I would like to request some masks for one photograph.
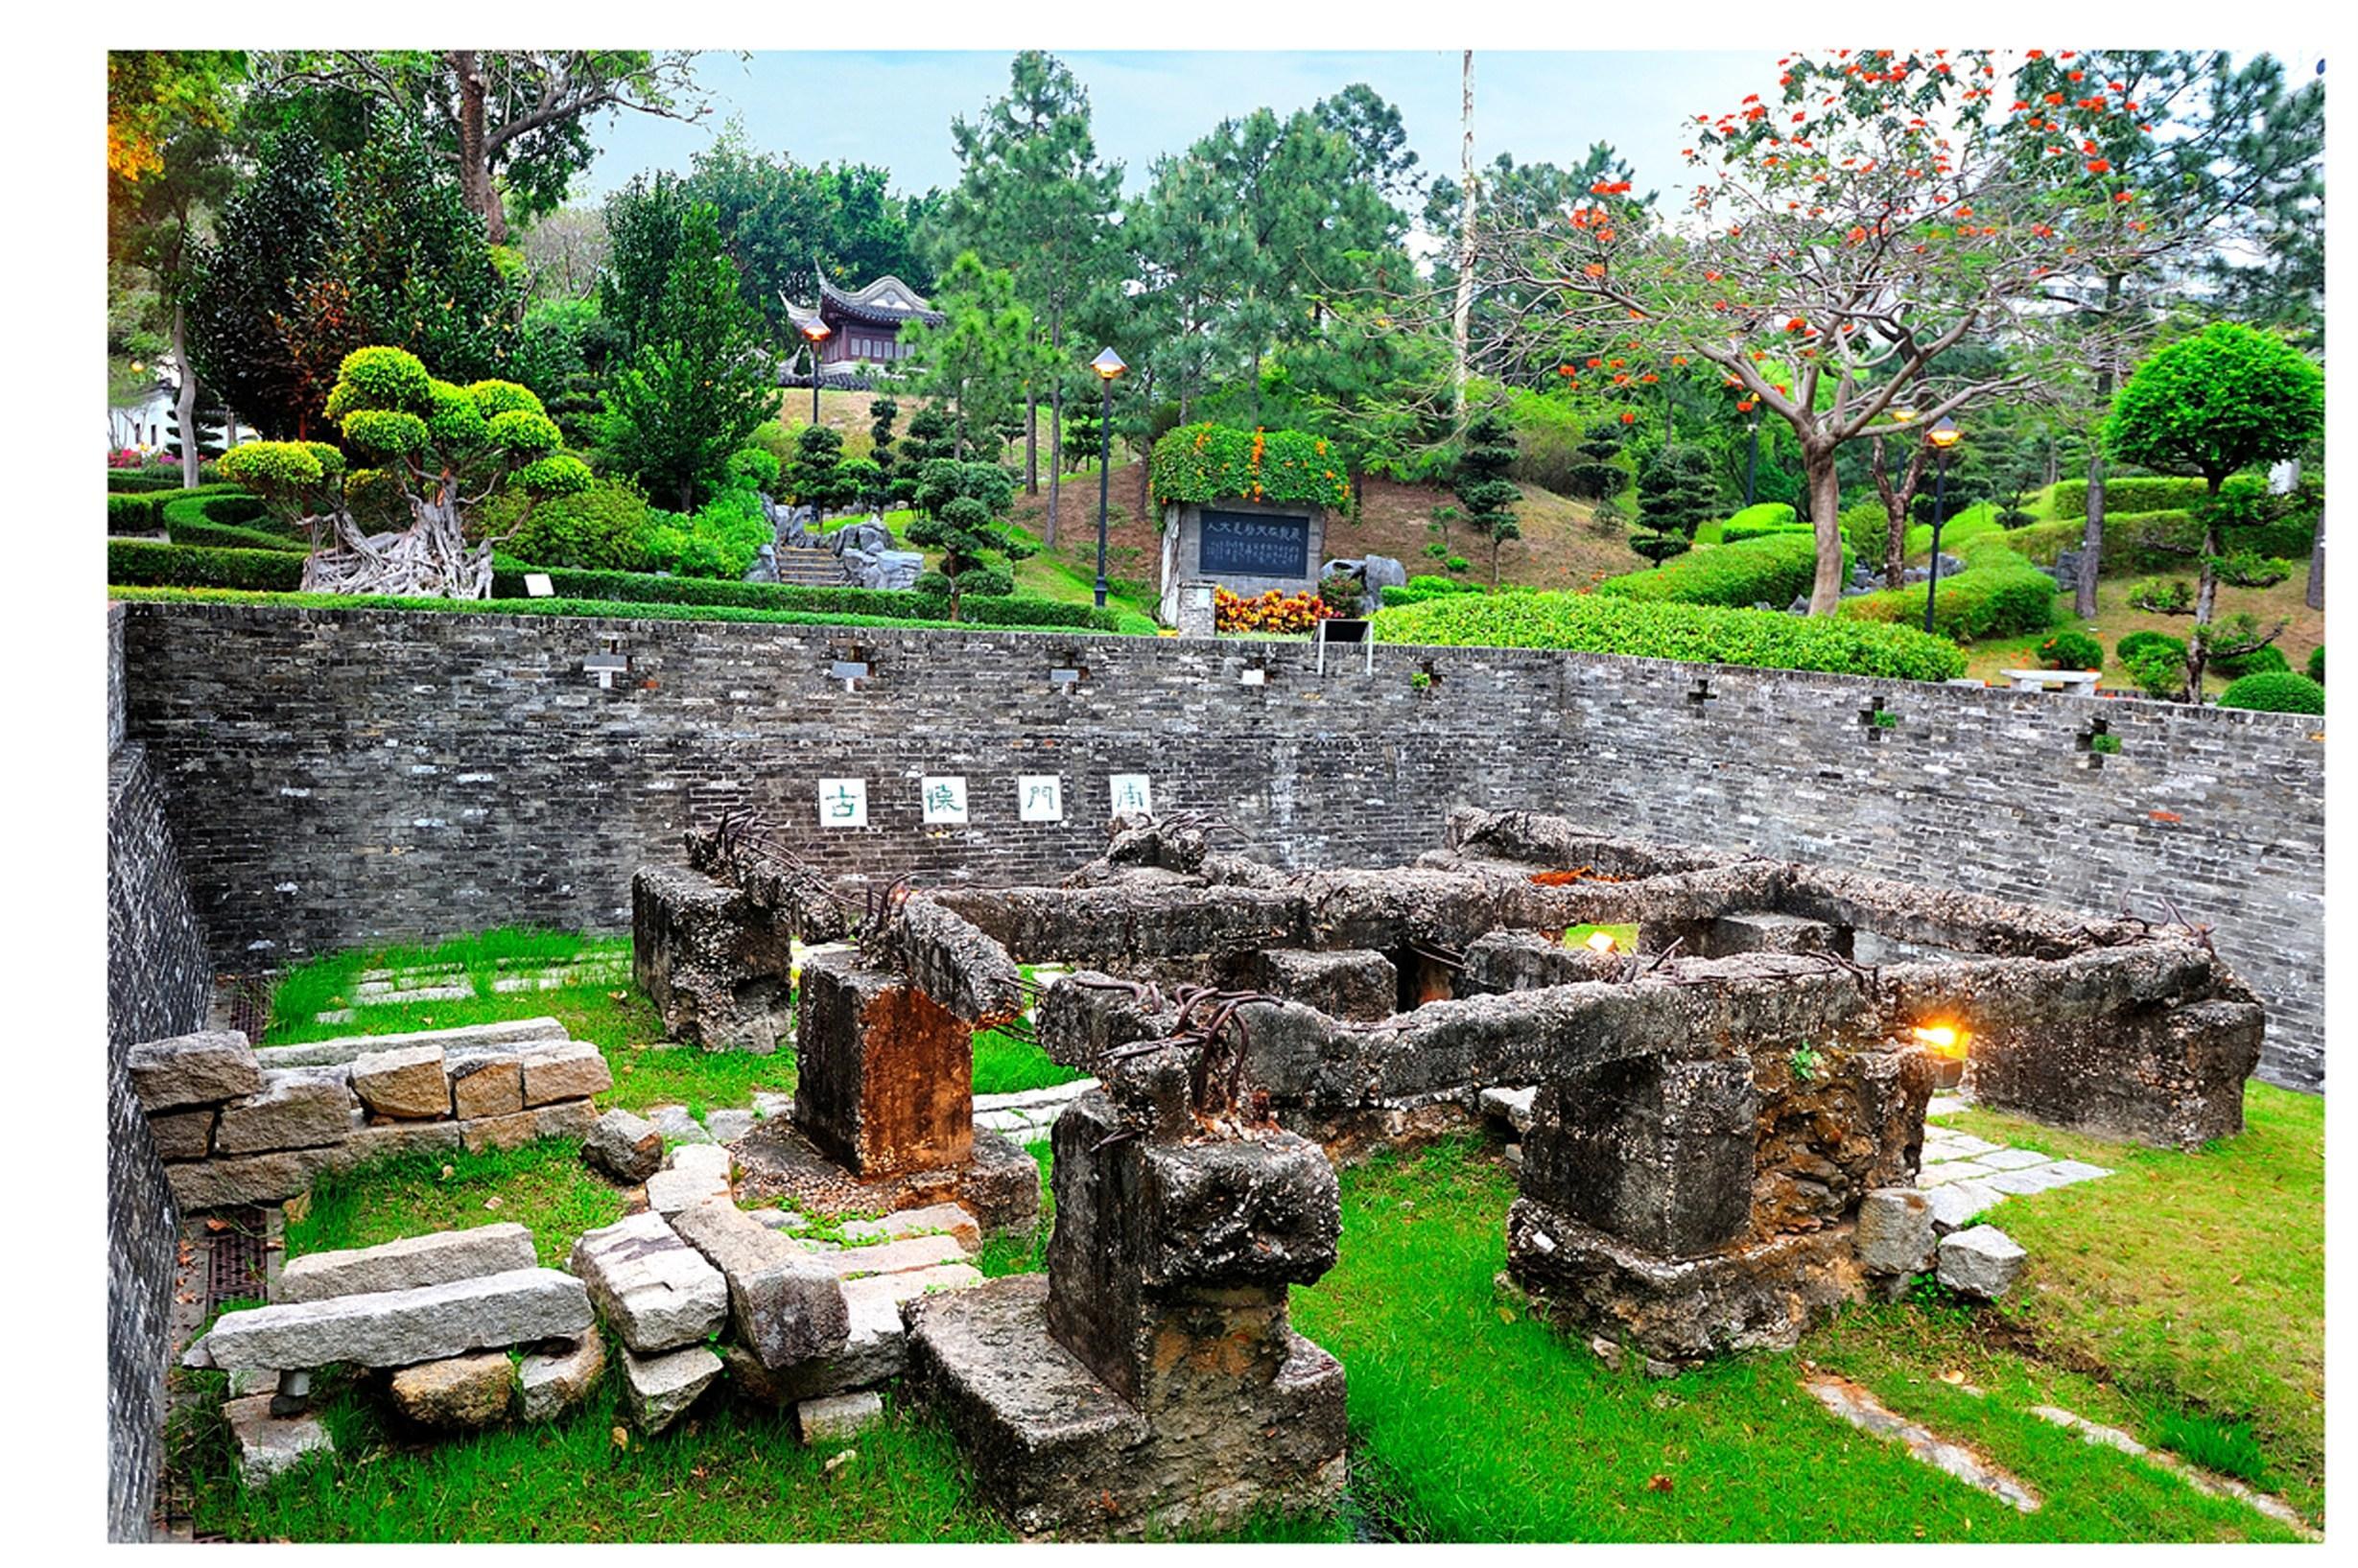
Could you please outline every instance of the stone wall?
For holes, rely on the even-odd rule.
[[[135,604],[127,624],[130,733],[149,748],[219,965],[265,969],[325,948],[522,922],[615,930],[628,924],[630,875],[645,858],[673,858],[680,830],[730,807],[757,806],[808,828],[807,853],[825,871],[911,872],[931,886],[1050,880],[1101,852],[1113,774],[1148,774],[1156,809],[1214,811],[1238,827],[1249,854],[1290,866],[1392,865],[1439,843],[1448,809],[1463,805],[1552,811],[1619,831],[1885,874],[2104,915],[2175,901],[2269,1003],[2266,1077],[2301,1088],[2323,1087],[2323,748],[2314,720],[2279,715],[1526,650],[1386,648],[1318,676],[1307,644],[554,619]],[[820,780],[864,779],[869,827],[819,830]],[[968,825],[925,826],[919,779],[939,773],[967,780]],[[1018,822],[1017,777],[1061,777],[1064,821]],[[606,690],[581,667],[612,641],[630,667]],[[849,688],[831,669],[848,656],[871,670]],[[2099,724],[2120,751],[2090,750]]]
[[[122,745],[122,605],[108,614],[108,1008],[107,1107],[109,1539],[147,1539],[161,1460],[164,1391],[178,1221],[168,1182],[127,1072],[129,1049],[135,1041],[199,1028],[205,1018],[211,978],[207,954],[142,747]]]

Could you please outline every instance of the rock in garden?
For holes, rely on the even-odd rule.
[[[482,1349],[578,1334],[590,1326],[594,1316],[581,1280],[559,1271],[533,1267],[409,1290],[335,1297],[313,1302],[280,1304],[224,1314],[192,1351],[187,1364],[294,1370],[341,1362],[378,1368],[405,1366]]]
[[[705,1124],[707,1131],[717,1142],[724,1144],[732,1142],[751,1132],[757,1118],[750,1109],[724,1109],[708,1112]]]
[[[834,1275],[846,1278],[874,1275],[899,1274],[939,1265],[967,1262],[969,1254],[953,1234],[918,1235],[867,1246],[850,1247],[819,1257]]]
[[[165,1161],[201,1159],[210,1152],[212,1133],[220,1112],[210,1108],[160,1113],[148,1118],[149,1129],[158,1157]]]
[[[554,1419],[579,1405],[595,1391],[606,1369],[606,1352],[602,1335],[593,1328],[560,1348],[545,1349],[524,1354],[517,1369],[518,1415],[527,1421]]]
[[[315,1148],[190,1161],[164,1166],[177,1205],[184,1212],[281,1202],[306,1191],[315,1176],[340,1159],[342,1152],[332,1148]]]
[[[351,1132],[352,1099],[340,1075],[321,1069],[294,1068],[266,1072],[259,1091],[233,1102],[223,1108],[211,1143],[216,1153],[234,1156],[291,1149],[322,1147],[342,1143]]]
[[[733,1160],[728,1151],[714,1144],[681,1145],[671,1152],[668,1168],[648,1179],[648,1205],[659,1214],[670,1216],[709,1198],[729,1196]]]
[[[602,1056],[594,1044],[570,1041],[559,1043],[529,1047],[521,1053],[524,1105],[537,1107],[562,1100],[584,1099],[612,1088],[612,1075]]]
[[[412,1119],[446,1118],[451,1112],[451,1097],[442,1046],[416,1045],[365,1054],[351,1062],[352,1089],[370,1112],[383,1116]]]
[[[664,1153],[662,1135],[653,1123],[625,1110],[615,1109],[601,1115],[584,1138],[583,1155],[595,1168],[626,1184],[644,1182],[661,1167]]]
[[[2018,1276],[2027,1254],[2023,1249],[1999,1229],[1986,1224],[1951,1233],[1941,1240],[1938,1249],[1938,1279],[1947,1288],[1985,1299],[1994,1299],[2010,1289]]]
[[[1931,1262],[1935,1241],[1931,1206],[1925,1193],[1912,1188],[1891,1187],[1871,1190],[1861,1202],[1855,1228],[1855,1246],[1859,1264],[1867,1273],[1885,1275],[1911,1275],[1922,1272]]]
[[[767,1368],[776,1369],[839,1350],[847,1342],[850,1326],[842,1290],[835,1273],[796,1242],[760,1224],[725,1197],[710,1199],[680,1211],[672,1222],[676,1233],[720,1272],[726,1282],[734,1334]]]
[[[719,1358],[700,1344],[652,1356],[636,1354],[625,1345],[622,1352],[626,1407],[635,1424],[649,1435],[658,1434],[672,1424],[720,1373],[723,1365]]]
[[[273,1394],[266,1392],[229,1400],[223,1409],[237,1445],[239,1474],[246,1487],[259,1489],[313,1454],[334,1454],[334,1445],[324,1426],[315,1414],[277,1417],[269,1412]]]
[[[462,1146],[460,1124],[451,1121],[434,1122],[389,1120],[369,1122],[354,1130],[340,1150],[332,1151],[331,1164],[341,1169],[395,1154],[457,1151]]]
[[[514,1369],[504,1349],[443,1359],[398,1369],[389,1381],[391,1403],[406,1417],[424,1426],[454,1430],[470,1430],[488,1426],[505,1419],[513,1397]]]
[[[362,1056],[388,1052],[422,1044],[439,1046],[452,1055],[514,1051],[529,1043],[567,1040],[566,1026],[554,1018],[544,1017],[381,1036],[351,1036],[294,1045],[261,1046],[255,1051],[263,1067],[351,1064]]]
[[[518,1057],[513,1054],[499,1054],[446,1061],[446,1067],[452,1089],[454,1114],[462,1119],[507,1115],[524,1109],[521,1069]]]
[[[297,1303],[348,1295],[408,1290],[534,1267],[536,1260],[531,1230],[518,1223],[502,1223],[405,1238],[372,1247],[309,1253],[287,1261],[281,1273],[277,1295],[281,1303]]]
[[[893,1240],[936,1233],[947,1235],[970,1254],[980,1247],[980,1230],[976,1217],[962,1205],[951,1202],[913,1209],[900,1210],[878,1219],[846,1221],[838,1229],[847,1242],[860,1243]]]
[[[810,1445],[853,1439],[884,1419],[882,1397],[874,1391],[860,1391],[804,1401],[797,1406],[796,1416],[803,1442]]]
[[[247,1036],[235,1031],[207,1031],[133,1044],[129,1056],[128,1069],[132,1087],[143,1108],[149,1112],[224,1101],[253,1094],[262,1088],[261,1069]]]
[[[507,1115],[478,1118],[460,1124],[467,1150],[513,1149],[545,1137],[569,1136],[583,1137],[594,1125],[596,1112],[592,1102],[584,1099],[564,1101],[530,1109]]]
[[[722,1323],[730,1300],[722,1275],[676,1235],[659,1213],[645,1211],[581,1236],[573,1250],[572,1264],[602,1316],[629,1348],[647,1355],[700,1341]]]
[[[648,1114],[667,1142],[682,1144],[701,1144],[715,1141],[702,1124],[695,1119],[684,1106],[670,1105],[653,1108]]]

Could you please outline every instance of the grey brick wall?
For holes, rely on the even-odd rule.
[[[2110,914],[2125,895],[2145,914],[2165,895],[2200,923],[2272,1006],[2268,1076],[2322,1087],[2323,744],[2298,717],[1524,650],[1379,648],[1371,673],[1352,655],[1321,677],[1307,644],[932,632],[133,604],[126,627],[130,733],[148,747],[218,967],[269,968],[324,948],[523,922],[625,929],[630,871],[648,854],[670,857],[681,827],[731,806],[756,805],[809,826],[808,852],[824,866],[996,883],[1051,878],[1097,853],[1112,773],[1149,774],[1158,808],[1216,811],[1265,859],[1291,866],[1395,863],[1437,843],[1451,806],[1527,807],[1659,837],[1810,859]],[[966,777],[973,821],[964,829],[922,826],[917,779],[930,772]],[[815,823],[819,779],[865,779],[871,827],[822,831]],[[1017,822],[1014,779],[1031,772],[1063,777],[1068,819],[1058,826]],[[581,665],[617,637],[629,673],[602,691]],[[855,643],[874,674],[850,691],[828,672]],[[2099,720],[2122,744],[2099,759],[2085,743]],[[1085,667],[1078,688],[1052,685],[1051,668]],[[1898,717],[1893,729],[1868,722],[1876,703]]]
[[[208,958],[142,748],[132,743],[113,750],[109,758],[107,1151],[109,1539],[146,1539],[162,1456],[164,1391],[178,1220],[175,1203],[125,1067],[130,1044],[201,1028],[211,989]],[[121,685],[110,668],[110,696]],[[119,624],[110,614],[110,641]]]

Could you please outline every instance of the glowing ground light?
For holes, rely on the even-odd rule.
[[[1600,953],[1609,953],[1615,950],[1615,939],[1609,932],[1598,930],[1591,934],[1585,944],[1591,950]]]
[[[1913,1038],[1938,1055],[1959,1059],[1965,1056],[1970,1036],[1969,1032],[1948,1024],[1924,1025],[1912,1028]]]

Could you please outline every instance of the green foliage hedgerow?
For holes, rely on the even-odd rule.
[[[2110,479],[2105,484],[2105,512],[2108,530],[2117,515],[2189,509],[2200,503],[2207,493],[2205,480],[2191,477],[2138,477]],[[2087,514],[2087,484],[2085,479],[2060,480],[2053,490],[2053,517],[2062,521],[2084,522]]]
[[[501,540],[500,554],[542,566],[625,573],[649,565],[649,543],[658,516],[635,483],[605,478],[585,490],[543,500],[534,507],[521,494],[494,498],[482,512],[482,529],[486,536]]]
[[[1610,578],[1596,586],[1596,594],[1640,600],[1747,607],[1762,601],[1779,610],[1811,590],[1816,559],[1814,537],[1807,532],[1778,532],[1742,542],[1696,550],[1658,567]]]
[[[2230,679],[2254,674],[2289,671],[2290,666],[2281,650],[2271,643],[2242,655],[2212,655],[2208,665]]]
[[[2039,645],[2039,655],[2044,667],[2055,669],[2087,670],[2102,668],[2104,657],[2101,644],[2084,633],[2066,630],[2048,638]]]
[[[2006,536],[1992,524],[1992,534],[1969,545],[1962,552],[1968,570],[1941,579],[1935,600],[1933,626],[1938,634],[1958,641],[2009,637],[2045,629],[2054,623],[2055,581],[2005,547]],[[1837,614],[1848,619],[1921,624],[1925,599],[1925,585],[1915,584],[1860,596],[1843,601]]]
[[[2219,698],[2222,707],[2271,712],[2317,714],[2325,713],[2324,687],[2305,676],[2286,671],[2273,671],[2247,675],[2231,683]]]
[[[1478,593],[1483,591],[1481,585],[1462,582],[1450,577],[1428,574],[1410,576],[1405,584],[1385,586],[1382,596],[1382,607],[1394,607],[1416,603],[1439,596]]]
[[[1442,596],[1402,608],[1387,607],[1378,616],[1379,636],[1388,644],[1541,647],[1673,660],[1834,672],[1929,681],[1953,678],[1964,673],[1964,657],[1952,644],[1909,628],[1713,606],[1641,601],[1556,592]]]
[[[790,612],[837,613],[893,620],[949,620],[948,597],[912,592],[722,581],[628,573],[548,569],[501,557],[497,562],[491,594],[498,598],[525,598],[524,574],[546,570],[557,596],[569,599],[645,604],[710,605]],[[1091,605],[1026,597],[994,597],[969,594],[960,604],[960,620],[980,625],[1069,627],[1120,630],[1115,611]]]
[[[1285,431],[1246,431],[1203,422],[1175,428],[1154,444],[1149,468],[1150,490],[1157,503],[1210,503],[1238,499],[1270,503],[1304,503],[1333,510],[1347,510],[1351,495],[1348,475],[1341,457],[1326,439]]]
[[[1799,518],[1791,504],[1783,503],[1762,503],[1737,511],[1721,525],[1720,543],[1733,544],[1773,533],[1810,531],[1812,526],[1807,520]]]
[[[2322,687],[2325,682],[2325,652],[2324,645],[2321,644],[2311,651],[2307,664],[2307,675]]]
[[[2115,657],[2125,667],[2148,649],[2158,648],[2166,649],[2172,657],[2182,661],[2187,651],[2187,644],[2183,640],[2154,631],[2138,631],[2122,636],[2115,645]]]
[[[224,549],[133,540],[112,540],[108,546],[108,584],[140,587],[217,588],[272,592],[295,592],[301,582],[306,554],[278,549]]]
[[[154,532],[165,527],[164,508],[195,499],[222,496],[250,496],[242,486],[224,482],[208,483],[192,489],[181,489],[176,481],[172,486],[127,492],[110,487],[107,497],[108,532]],[[222,521],[247,521],[224,517]]]

